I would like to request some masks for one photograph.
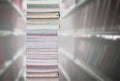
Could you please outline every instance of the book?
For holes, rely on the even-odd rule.
[[[28,4],[26,5],[30,8],[31,7],[58,7],[60,5],[56,4],[41,4],[37,3],[39,4]]]
[[[41,30],[37,29],[39,30],[27,30],[27,34],[38,34],[42,33],[53,34],[51,33],[56,34],[57,34],[58,30],[56,29],[51,30],[47,29],[49,30],[45,29],[39,29]]]
[[[30,52],[25,52],[29,55],[30,54],[36,55],[34,54],[38,55],[45,54],[43,55],[52,54],[56,54],[57,56],[58,52],[50,51],[52,52],[48,51],[49,52],[45,51],[41,52],[37,51],[33,52],[34,51]]]
[[[42,72],[44,73],[40,72],[27,72],[26,75],[27,73],[26,77],[34,77],[32,78],[37,77],[35,78],[40,77],[45,78],[46,77],[50,78],[51,77],[58,77],[58,72]]]
[[[25,51],[29,52],[37,52],[35,51],[40,52],[57,52],[59,50],[57,48],[53,49],[52,48],[48,49],[44,49],[36,48],[37,49],[31,48],[26,48],[28,49]]]
[[[53,29],[51,30],[56,29],[54,30],[58,29],[59,29],[59,25],[33,25],[29,24],[31,25],[27,25],[27,30],[34,30],[47,29]]]
[[[29,8],[28,7],[27,12],[59,12],[59,8],[50,8],[48,7],[49,8],[45,7],[47,8],[42,8],[38,7],[40,8],[36,8],[32,7],[34,8]]]
[[[35,0],[32,1],[28,0],[27,2],[28,6],[30,4],[45,4],[43,5],[48,4],[59,4],[59,1],[57,0],[50,0],[52,1],[46,0],[37,0],[33,1]]]
[[[39,66],[45,66],[45,65],[49,66],[58,65],[58,63],[55,59],[55,61],[48,60],[50,61],[42,60],[40,60],[36,61],[30,60],[32,61],[27,61],[26,64],[29,65],[39,65],[37,66],[41,65]]]
[[[57,39],[59,37],[55,36],[28,36],[25,38],[29,39],[27,38],[32,39],[40,39],[38,38],[42,39],[40,38],[44,39],[48,39],[46,38],[51,39]]]
[[[55,65],[51,66],[46,66],[48,65],[44,66],[40,66],[36,65],[37,66],[31,65],[27,65],[26,67],[29,69],[58,69],[58,66]]]
[[[50,18],[55,19],[59,18],[59,13],[47,13],[35,12],[27,12],[27,18],[36,18],[37,19],[42,18],[40,19],[45,18],[43,19]]]
[[[54,69],[50,69],[49,67],[49,69],[45,69],[44,67],[44,69],[40,68],[27,68],[26,72],[43,72],[41,73],[46,72],[58,72],[58,68]]]
[[[57,36],[57,34],[51,34],[44,33],[40,34],[26,34],[29,36]]]
[[[41,19],[31,18],[27,18],[27,24],[37,24],[41,25],[39,24],[51,25],[55,24],[55,25],[59,24],[59,19]]]
[[[58,78],[42,78],[38,77],[34,78],[33,77],[29,77],[28,79],[27,77],[27,81],[58,81]]]
[[[29,54],[25,55],[28,56],[25,58],[30,59],[36,60],[41,59],[39,60],[43,59],[42,60],[44,59],[49,60],[58,59],[58,55],[54,54],[49,55],[51,54],[42,55],[44,54],[36,55],[31,54],[27,55]]]
[[[58,44],[54,42],[55,43],[50,42],[52,43],[46,42],[27,42],[27,46],[26,44],[27,48],[57,48],[58,46]]]
[[[50,41],[51,42],[55,42],[59,39],[26,39],[27,42],[45,42]]]

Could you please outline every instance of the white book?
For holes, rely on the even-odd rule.
[[[38,7],[40,8],[36,8],[32,7],[34,8],[29,8],[28,7],[27,12],[59,12],[59,8],[42,8]]]
[[[57,40],[56,42],[51,42],[47,41],[45,42],[28,42],[25,44],[30,45],[57,45],[58,44]]]
[[[30,25],[28,24],[27,26],[27,30],[33,30],[46,29],[59,29],[59,25]]]
[[[41,78],[35,77],[37,78],[28,78],[25,80],[30,81],[58,81],[58,78]]]
[[[34,69],[29,69],[27,68],[26,72],[58,72],[58,69],[38,69],[34,68],[36,69],[32,68]]]
[[[58,36],[28,36],[25,38],[30,39],[41,39],[39,38],[44,39],[58,39]]]
[[[53,62],[49,61],[45,62],[47,61],[26,61],[26,64],[29,65],[36,65],[45,66],[45,65],[49,66],[58,65],[58,62],[56,61],[51,61]]]
[[[49,63],[54,62],[52,63],[57,62],[59,61],[55,59],[51,60],[47,60],[35,59],[26,59],[26,62],[36,62],[45,63]]]
[[[27,30],[28,35],[29,33],[33,34],[31,33],[35,34],[44,33],[48,34],[49,33],[53,33],[57,34],[58,32],[58,30],[57,29],[51,30],[39,29],[41,30]]]
[[[31,41],[34,42],[46,42],[44,41],[48,42],[46,41],[53,42],[57,42],[59,40],[57,39],[26,39],[27,42]]]
[[[49,24],[47,25],[52,24],[59,24],[59,19],[40,19],[32,18],[28,18],[27,21],[28,24]]]
[[[27,46],[27,48],[59,48],[56,46]]]
[[[32,60],[36,59],[40,59],[38,60],[43,59],[47,59],[48,60],[53,59],[57,59],[58,61],[58,55],[35,55],[27,54],[26,57],[28,59],[34,59]]]
[[[46,41],[48,42],[28,42],[26,43],[28,47],[29,46],[44,46],[42,45],[47,46],[57,46],[58,44],[58,42],[52,42]]]
[[[46,55],[51,54],[58,54],[58,52],[39,52],[35,51],[37,52],[26,52],[27,54],[31,54],[38,55],[42,54]]]
[[[28,48],[57,48],[59,46],[51,44],[47,45],[49,44],[43,45],[38,45],[40,44],[36,45],[29,45],[29,44],[25,46]]]
[[[53,52],[57,52],[59,50],[57,48],[53,49],[30,49],[28,47],[26,51],[29,52],[50,52],[48,53]]]
[[[59,0],[28,0],[27,3],[28,4],[59,4]]]

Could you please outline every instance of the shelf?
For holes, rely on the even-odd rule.
[[[0,3],[3,4],[1,3],[6,3],[10,4],[10,8],[11,6],[18,14],[18,15],[26,21],[26,18],[23,12],[22,13],[22,9],[21,11],[20,8],[11,0],[1,0]]]
[[[88,31],[77,30],[75,33],[76,34],[84,34],[97,35],[120,35],[120,32],[112,32],[108,31],[102,32],[103,31],[99,32],[96,32],[92,31],[94,32],[90,31],[92,32]]]
[[[24,14],[23,13],[15,3],[11,0],[7,0],[8,2],[15,10],[20,16],[21,17],[26,21],[26,18]]]
[[[21,53],[22,55],[25,50],[25,47],[23,47],[23,48],[19,50],[16,54],[16,56],[14,56],[12,60],[5,62],[4,67],[0,69],[0,76],[13,64],[21,55]]]
[[[114,37],[110,36],[105,36],[107,37],[103,36],[98,37],[96,36],[90,36],[86,37],[88,36],[83,37],[85,36],[82,36],[78,37],[73,37],[80,40],[81,42],[81,40],[84,41],[85,41],[93,43],[98,43],[103,44],[107,44],[111,45],[109,44],[114,45],[120,45],[120,36],[112,36]]]
[[[23,74],[25,71],[25,67],[26,66],[22,67],[17,76],[15,81],[19,81],[20,77],[23,76]],[[24,75],[24,76],[25,76],[26,75]]]
[[[0,37],[4,37],[12,35],[12,32],[10,31],[0,31]]]
[[[0,69],[0,76],[12,65],[13,61],[11,60],[9,61],[4,64],[4,67]]]
[[[20,31],[18,30],[11,33],[13,34],[11,35],[15,36],[19,36],[26,35],[26,32],[25,31],[21,31],[20,29]]]
[[[12,32],[14,31],[0,31],[0,37],[4,37],[11,36],[19,36],[27,34],[26,33],[22,31],[17,32],[19,31]]]
[[[99,74],[97,71],[93,70],[90,66],[86,65],[83,61],[79,62],[72,57],[68,56],[71,54],[67,53],[67,51],[66,51],[61,48],[60,47],[60,52],[64,55],[69,59],[75,63],[76,65],[80,67],[89,74],[95,78],[99,81],[111,81],[111,80],[107,78],[103,75]]]
[[[112,35],[110,36],[114,35],[112,36],[120,35],[120,32],[90,32],[86,31],[85,33],[85,31],[81,31],[77,30],[75,33],[75,31],[67,33],[63,32],[60,32],[59,35],[64,36],[69,36],[80,37],[82,35],[88,35],[92,36],[103,35]]]
[[[13,61],[17,60],[22,54],[23,56],[23,54],[25,51],[25,47],[24,47],[20,49],[16,54],[13,59]]]
[[[66,71],[64,70],[62,66],[59,66],[59,68],[67,80],[67,81],[71,81],[69,76],[68,76]]]
[[[79,7],[81,7],[94,0],[80,0],[79,3],[78,3],[74,6],[66,11],[66,13],[63,13],[62,17],[61,15],[61,19],[64,18],[68,17],[70,15],[75,12],[75,11],[79,9]]]
[[[100,33],[96,34],[88,33],[74,32],[70,33],[64,33],[64,32],[58,35],[64,37],[69,37],[82,40],[87,41],[95,42],[99,42],[100,44],[100,42],[106,44],[120,44],[120,35],[118,34],[112,34],[114,35],[110,34],[106,33],[107,34],[98,34]]]

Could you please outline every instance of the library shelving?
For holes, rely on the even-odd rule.
[[[22,11],[26,9],[23,6],[23,0],[0,0],[0,80],[3,81],[25,81],[25,34],[26,36],[25,29],[25,24],[26,18],[24,12]]]
[[[58,63],[58,37],[59,21],[59,5],[58,0],[27,0],[27,36],[26,41],[27,45],[26,60],[26,75],[27,81],[58,81],[59,74]]]
[[[120,50],[120,1],[118,0],[61,0],[60,3],[60,9],[61,13],[59,37],[59,47],[60,45],[59,51],[59,55],[61,75],[60,80],[65,81],[119,81],[120,79],[119,77],[120,73],[120,54],[119,56]]]

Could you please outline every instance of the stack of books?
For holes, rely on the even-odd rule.
[[[58,5],[59,1],[57,0],[28,0],[27,3],[27,8],[28,6],[27,13],[27,48],[26,60],[27,68],[27,72],[26,77],[27,75],[27,81],[58,81],[58,75],[59,77],[58,68],[58,39],[57,35],[59,27],[59,3]]]

